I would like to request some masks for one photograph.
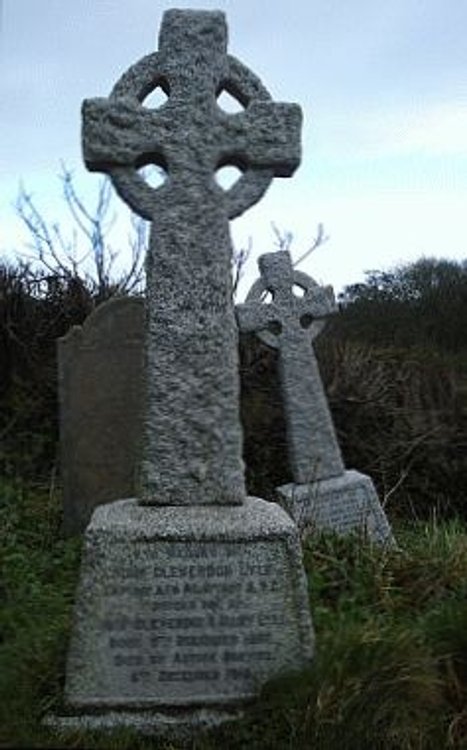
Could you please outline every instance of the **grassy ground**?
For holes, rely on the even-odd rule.
[[[400,550],[379,551],[354,538],[343,540],[328,535],[305,543],[304,554],[318,648],[312,670],[268,685],[259,701],[247,713],[246,720],[190,742],[189,747],[199,750],[259,748],[339,750],[440,750],[467,747],[467,528],[456,523],[407,524],[396,529]],[[79,540],[61,541],[59,534],[59,499],[43,490],[2,484],[0,488],[1,559],[0,724],[0,747],[139,748],[174,748],[178,746],[122,732],[110,736],[79,733],[58,737],[39,725],[43,714],[59,709],[63,685],[64,662],[79,561]]]

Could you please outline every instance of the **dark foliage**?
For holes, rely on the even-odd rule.
[[[446,261],[422,260],[389,273],[375,272],[368,275],[367,283],[347,287],[338,313],[315,343],[315,349],[346,466],[369,474],[375,482],[380,495],[391,513],[423,519],[436,512],[440,517],[467,516],[463,494],[467,479],[467,326],[467,265]],[[277,374],[277,354],[251,338],[241,338],[242,382],[242,415],[245,432],[245,453],[250,492],[268,497],[276,485],[292,481],[287,459],[285,431]]]
[[[56,340],[67,332],[71,326],[82,322],[91,311],[95,303],[91,289],[76,275],[45,274],[25,264],[12,265],[2,264],[0,268],[0,475],[5,476],[41,477],[48,476],[55,459],[58,415],[57,392]]]
[[[286,430],[277,369],[277,350],[273,350],[260,342],[254,335],[240,335],[241,416],[244,433],[244,457],[246,468],[246,481],[249,494],[269,499],[273,498],[274,488],[290,481],[287,456]]]
[[[399,347],[419,347],[453,353],[467,350],[467,260],[460,263],[444,259],[422,258],[416,262],[398,267],[390,271],[367,271],[365,283],[347,286],[340,297],[341,309],[338,326],[348,339],[359,340],[380,347],[394,346]]]
[[[373,274],[381,280],[346,292],[346,303],[314,345],[346,465],[371,475],[390,514],[424,518],[435,512],[444,517],[467,514],[463,496],[467,480],[467,380],[465,369],[467,350],[460,313],[466,290],[465,267],[441,261],[423,261],[391,274]],[[43,274],[26,265],[2,265],[0,271],[0,474],[9,477],[48,478],[54,466],[58,436],[56,339],[66,333],[72,325],[80,324],[96,305],[115,292],[115,288],[94,287],[77,274]],[[271,499],[275,486],[292,481],[287,458],[285,424],[277,372],[277,354],[251,336],[240,337],[242,416],[245,437],[244,452],[249,493]],[[458,333],[441,337],[441,329],[435,334],[420,311],[431,309],[425,299],[438,300],[439,309],[454,316],[445,318],[444,327],[449,331],[457,326]],[[435,279],[441,274],[442,283],[427,283],[429,267]],[[439,291],[449,275],[450,293]],[[397,304],[400,313],[398,317],[391,312]]]
[[[448,356],[433,350],[380,348],[323,336],[317,347],[320,364],[339,440],[347,466],[368,473],[375,482],[381,498],[392,514],[425,519],[435,513],[444,518],[467,515],[462,489],[467,481],[467,426],[466,377],[461,367]]]

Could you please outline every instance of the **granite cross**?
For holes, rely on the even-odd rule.
[[[146,324],[146,364],[147,382],[141,488],[141,501],[146,504],[241,504],[245,497],[237,358],[237,335],[232,298],[230,221],[259,200],[275,176],[290,177],[300,162],[301,109],[295,104],[274,103],[260,80],[238,61],[227,54],[227,27],[222,12],[171,10],[164,14],[159,37],[159,49],[132,66],[115,85],[108,99],[87,99],[83,105],[83,153],[88,169],[108,173],[118,193],[133,210],[152,223],[147,261]],[[214,179],[215,170],[231,163],[243,171],[235,186],[224,192]],[[156,164],[166,172],[166,181],[159,189],[152,188],[138,171],[147,164]],[[227,115],[216,102],[223,89],[238,99],[244,111]],[[147,96],[160,86],[169,98],[161,108],[151,110],[143,105]]]
[[[307,275],[294,269],[288,251],[280,251],[263,255],[258,260],[261,277],[252,286],[245,303],[237,305],[236,311],[239,328],[245,332],[256,332],[259,338],[272,347],[279,349],[279,369],[284,401],[289,457],[294,483],[301,484],[342,474],[345,470],[333,426],[312,344],[313,340],[323,327],[323,318],[335,310],[334,296],[331,287],[321,287]],[[267,303],[268,292],[272,297],[271,303]],[[301,293],[296,295],[294,288]]]

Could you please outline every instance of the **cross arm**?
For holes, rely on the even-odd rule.
[[[302,114],[300,106],[296,104],[278,103],[257,101],[251,103],[242,114],[226,116],[223,121],[224,139],[225,146],[221,146],[220,161],[227,163],[231,160],[244,161],[246,166],[251,167],[273,169],[276,177],[290,177],[301,162],[301,136]]]
[[[114,100],[102,98],[87,99],[83,102],[82,111],[83,120],[82,137],[83,157],[89,171],[108,171],[114,167],[135,166],[145,154],[162,157],[163,149],[162,145],[167,138],[168,124],[159,119],[156,138],[152,121],[154,116],[150,111],[137,104],[130,97],[122,97]]]
[[[308,277],[309,286],[307,292],[302,298],[294,298],[298,316],[309,315],[314,319],[321,319],[337,312],[337,306],[332,286],[321,286],[314,282],[312,284],[312,279]]]
[[[270,324],[280,321],[280,316],[273,303],[269,304],[259,301],[253,301],[235,305],[235,313],[239,330],[245,333],[249,333],[267,329]]]

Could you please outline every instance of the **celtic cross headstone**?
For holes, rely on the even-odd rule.
[[[300,484],[341,474],[344,468],[312,345],[313,340],[322,328],[321,320],[335,310],[334,296],[331,287],[322,288],[307,275],[293,269],[289,253],[282,251],[262,255],[258,261],[261,277],[251,289],[246,303],[237,305],[236,310],[240,331],[257,333],[264,343],[279,350],[279,371],[283,395],[288,437],[289,462],[294,482]],[[267,305],[261,300],[265,293],[272,295],[272,301]]]
[[[83,149],[87,168],[108,173],[121,197],[139,214],[152,223],[147,266],[147,359],[148,385],[142,472],[142,500],[148,504],[239,504],[245,498],[239,417],[236,332],[232,301],[230,221],[258,201],[275,176],[290,176],[300,162],[301,111],[297,105],[273,103],[263,85],[245,66],[226,54],[227,34],[225,19],[221,12],[167,11],[162,22],[158,51],[137,63],[117,82],[109,98],[86,100],[83,107]],[[234,163],[243,169],[243,177],[226,193],[214,180],[216,168]],[[150,163],[164,168],[168,181],[157,190],[148,185],[137,170]],[[227,90],[245,106],[243,113],[227,114],[216,104],[219,91]],[[168,102],[156,111],[143,106],[147,94],[158,86],[168,93]]]
[[[245,332],[255,332],[264,343],[279,350],[279,374],[284,405],[290,470],[293,482],[277,488],[278,498],[302,529],[329,528],[342,533],[361,528],[375,541],[387,543],[392,541],[391,531],[370,478],[356,471],[346,471],[339,448],[313,348],[313,340],[323,328],[326,316],[336,311],[332,287],[322,287],[306,274],[293,268],[289,251],[280,251],[263,255],[259,259],[260,278],[253,284],[245,303],[237,305],[236,311],[239,328]],[[266,295],[272,298],[267,304]]]
[[[265,680],[309,664],[313,650],[313,635],[299,539],[295,524],[278,505],[245,495],[238,402],[237,335],[231,291],[229,221],[257,201],[275,176],[290,176],[300,161],[300,107],[273,103],[260,81],[240,63],[226,54],[227,36],[223,13],[173,10],[164,13],[157,52],[128,69],[107,98],[84,102],[83,146],[87,167],[108,172],[121,197],[137,212],[151,221],[151,236],[147,259],[146,344],[143,465],[140,496],[98,506],[87,528],[64,691],[70,716],[54,720],[59,726],[98,727],[125,725],[158,732],[182,730],[231,717],[235,707],[257,694]],[[215,169],[230,162],[241,166],[244,175],[225,193],[214,180]],[[151,162],[164,168],[168,177],[163,187],[152,189],[137,171]],[[225,88],[243,104],[245,111],[234,115],[222,112],[215,98]],[[168,93],[168,102],[155,112],[144,107],[145,97],[159,85]]]

